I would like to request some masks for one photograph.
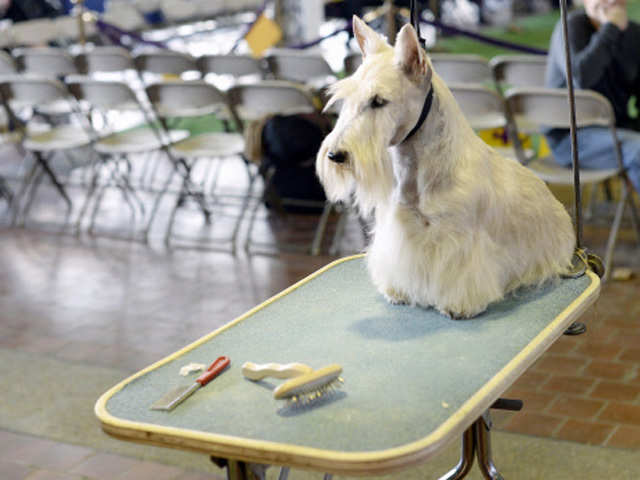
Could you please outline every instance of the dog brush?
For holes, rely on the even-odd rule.
[[[269,363],[260,365],[247,361],[242,367],[242,372],[245,377],[252,380],[260,380],[267,377],[283,378],[290,378],[274,390],[274,399],[285,400],[292,404],[300,404],[305,405],[324,396],[340,387],[344,380],[340,376],[342,369],[341,365],[334,364],[315,370],[308,366],[300,363],[282,364]]]

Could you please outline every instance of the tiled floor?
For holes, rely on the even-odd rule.
[[[129,458],[124,456],[102,453],[89,448],[57,442],[0,430],[0,478],[6,480],[131,480],[216,480],[216,477],[196,472],[185,471],[175,467]]]
[[[330,261],[331,257],[294,254],[271,256],[204,252],[197,250],[167,250],[158,241],[148,246],[137,243],[43,233],[37,230],[0,227],[0,347],[80,364],[114,368],[132,373],[220,326]],[[520,413],[496,413],[496,425],[503,430],[604,446],[640,449],[640,252],[627,230],[618,244],[616,264],[631,266],[637,275],[630,281],[604,284],[598,304],[581,319],[588,324],[588,334],[574,337],[563,336],[504,395],[522,399],[526,405]],[[0,430],[0,479],[145,479],[200,479],[200,474],[76,446]],[[605,236],[601,229],[586,229],[585,242],[597,250],[603,247]],[[357,250],[363,244],[356,225],[346,240],[347,247]],[[47,210],[46,201],[35,209]]]

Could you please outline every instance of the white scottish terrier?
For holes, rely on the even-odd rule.
[[[503,298],[507,292],[524,285],[536,285],[569,270],[575,239],[570,216],[541,180],[514,160],[502,157],[478,137],[467,122],[449,90],[433,69],[412,27],[408,24],[401,28],[394,48],[358,18],[353,18],[353,31],[363,53],[363,63],[353,75],[332,85],[330,105],[341,100],[340,114],[334,129],[325,139],[317,155],[316,170],[330,200],[336,201],[354,198],[362,214],[375,213],[374,236],[367,255],[367,264],[373,283],[390,302],[432,306],[452,318],[468,318],[483,312],[489,304]]]

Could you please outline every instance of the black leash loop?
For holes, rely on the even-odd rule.
[[[420,12],[418,6],[418,0],[410,0],[410,23],[414,27],[420,44],[424,49],[425,45],[425,40],[421,37],[420,28]]]

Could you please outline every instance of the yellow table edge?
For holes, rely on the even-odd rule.
[[[130,382],[191,350],[245,319],[332,268],[342,263],[364,257],[360,254],[336,260],[284,290],[225,325],[122,381],[103,394],[96,402],[95,412],[105,432],[117,438],[167,447],[198,451],[221,457],[266,464],[281,465],[347,475],[364,475],[383,474],[399,470],[424,461],[434,455],[438,450],[459,437],[546,349],[576,319],[596,300],[600,289],[600,278],[591,271],[586,272],[592,281],[582,294],[578,297],[502,369],[433,432],[424,438],[405,445],[384,450],[367,452],[342,452],[217,434],[119,419],[111,415],[106,408],[107,401]]]

